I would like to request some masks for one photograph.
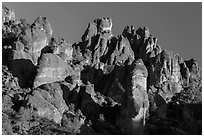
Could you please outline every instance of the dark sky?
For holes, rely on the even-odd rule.
[[[32,23],[38,16],[46,16],[49,21],[50,22],[54,32],[54,36],[59,36],[72,43],[77,42],[80,40],[89,22],[90,22],[96,18],[104,17],[108,17],[112,18],[113,24],[113,34],[116,36],[122,33],[123,30],[126,25],[134,25],[136,29],[139,27],[148,26],[152,35],[158,38],[159,43],[163,49],[171,50],[177,53],[183,57],[183,59],[188,59],[192,58],[196,59],[200,67],[202,67],[202,3],[191,3],[166,3],[168,2],[160,3],[156,2],[152,3],[148,2],[144,3],[132,2],[134,3],[101,3],[97,2],[93,3],[88,2],[86,3],[72,3],[68,2],[64,3],[41,3],[37,3],[2,3],[10,8],[14,9],[17,19],[21,18],[25,18],[28,23]]]

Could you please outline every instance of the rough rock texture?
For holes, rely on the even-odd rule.
[[[79,109],[78,111],[77,109],[77,112],[74,112],[74,110],[68,110],[70,111],[65,111],[63,114],[62,121],[61,119],[62,123],[61,121],[63,127],[65,127],[69,130],[70,130],[71,133],[77,134],[80,130],[81,126],[84,125],[85,118]]]
[[[148,75],[147,70],[141,59],[137,59],[139,60],[134,61],[130,67],[130,72],[127,77],[127,81],[126,86],[127,90],[125,96],[123,100],[123,103],[121,107],[121,116],[119,117],[118,124],[125,134],[143,134],[143,126],[145,126],[145,118],[149,107],[149,103],[147,93],[147,77]]]
[[[33,91],[32,96],[29,97],[28,104],[29,104],[34,108],[36,109],[37,113],[40,117],[45,117],[51,120],[54,120],[56,123],[61,124],[62,114],[66,111],[64,110],[68,110],[68,108],[63,98],[63,92],[59,84],[55,83],[47,85],[44,85],[44,89],[38,89]]]
[[[95,19],[93,22],[89,23],[88,27],[85,32],[85,33],[82,37],[82,39],[83,41],[89,39],[94,36],[94,35],[107,33],[107,34],[111,33],[109,34],[113,33],[111,32],[112,28],[112,20],[109,18],[98,18],[100,19]]]
[[[16,20],[14,11],[4,6],[2,8],[2,83],[2,124],[3,134],[19,134],[23,135],[44,134],[58,134],[62,135],[75,134],[97,134],[101,135],[120,134],[183,134],[202,134],[202,72],[194,59],[186,60],[174,52],[162,49],[157,38],[152,35],[148,27],[144,27],[136,29],[132,26],[126,26],[121,35],[114,36],[112,32],[113,21],[109,18],[98,18],[89,23],[85,32],[82,36],[81,41],[73,44],[61,38],[56,38],[52,37],[52,29],[48,20],[44,17],[38,17],[31,25],[27,23],[25,19]]]
[[[15,14],[13,10],[8,8],[4,5],[2,5],[2,23],[7,22],[11,20],[15,20]]]
[[[151,35],[148,27],[138,28],[136,31],[134,27],[135,26],[126,26],[123,31],[122,35],[128,39],[130,43],[131,47],[134,52],[136,60],[138,58],[144,59],[142,60],[146,63],[148,63],[151,58],[153,58],[160,53],[161,53],[162,49],[161,48],[157,42],[159,40]]]
[[[24,49],[25,51],[23,52],[27,52],[32,58],[31,62],[32,61],[34,65],[37,65],[38,61],[38,57],[39,58],[41,54],[41,50],[48,44],[50,39],[52,35],[52,30],[51,26],[48,21],[45,17],[38,17],[34,22],[28,29],[24,30],[24,35],[21,35],[19,39],[21,39],[22,43],[25,45]],[[16,59],[15,57],[14,59]]]
[[[34,81],[34,86],[35,88],[41,85],[48,83],[52,83],[57,81],[61,81],[65,79],[68,75],[69,76],[73,75],[74,72],[72,68],[62,60],[59,56],[54,54],[49,54],[43,54],[41,60],[40,59],[38,71]]]
[[[33,82],[36,69],[35,67],[38,63],[38,60],[41,55],[41,51],[44,47],[48,45],[49,42],[52,35],[52,29],[50,24],[48,20],[44,17],[38,17],[34,22],[32,25],[27,24],[25,20],[21,19],[20,21],[15,20],[15,15],[13,11],[3,6],[3,17],[2,15],[3,20],[2,27],[3,31],[2,31],[4,47],[3,48],[3,64],[5,64],[9,65],[15,76],[17,76],[19,80],[19,85],[22,87],[31,87]]]
[[[59,39],[51,38],[50,43],[49,41],[49,45],[48,45],[42,49],[41,53],[43,54],[46,53],[52,53],[58,55],[66,62],[72,60],[73,52],[73,48],[71,44],[71,43],[68,42],[63,39],[57,38]]]

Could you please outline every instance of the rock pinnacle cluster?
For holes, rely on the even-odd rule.
[[[176,135],[202,134],[202,73],[194,59],[186,60],[175,52],[163,49],[159,44],[158,39],[151,34],[148,27],[141,27],[135,30],[134,26],[126,26],[121,35],[115,36],[112,32],[113,21],[109,18],[98,18],[89,23],[80,41],[72,44],[61,38],[54,38],[51,25],[46,17],[39,16],[32,24],[28,24],[25,19],[16,20],[14,11],[3,5],[2,10],[2,134],[26,135],[43,134],[58,134],[62,135],[66,134],[97,135],[154,134],[167,135],[171,134]]]

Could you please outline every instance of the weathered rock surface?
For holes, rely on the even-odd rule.
[[[13,23],[9,22],[10,23],[4,23],[3,26],[3,42],[7,44],[3,47],[3,53],[4,63],[7,63],[12,71],[13,71],[14,75],[18,77],[19,81],[19,85],[22,87],[31,87],[34,79],[34,76],[36,72],[35,67],[38,63],[38,60],[41,55],[41,51],[44,47],[48,45],[49,42],[52,35],[52,29],[50,24],[48,20],[44,17],[38,17],[34,22],[32,25],[27,24],[23,19],[21,21],[17,21],[15,20],[15,16],[13,11],[6,8],[3,8],[4,15],[3,17],[3,21],[9,21],[7,20],[13,21]],[[6,42],[9,41],[11,42]],[[7,55],[10,54],[9,56]]]
[[[80,133],[80,129],[85,123],[84,124],[85,118],[79,109],[78,111],[77,109],[77,112],[75,112],[68,110],[70,111],[66,111],[63,113],[62,122],[61,122],[63,127],[65,127],[69,130],[70,130],[71,133],[75,134]]]
[[[49,54],[43,54],[41,59],[39,63],[39,67],[37,71],[38,71],[34,81],[34,86],[35,88],[41,85],[48,83],[52,83],[57,81],[61,81],[65,79],[68,76],[74,75],[74,70],[67,64],[57,55],[48,53]]]
[[[48,20],[44,17],[38,17],[30,26],[24,19],[16,20],[14,11],[3,6],[2,9],[2,51],[3,73],[2,86],[3,114],[3,133],[6,134],[201,134],[202,116],[202,84],[201,71],[194,59],[188,60],[184,60],[176,53],[162,49],[159,44],[158,39],[151,34],[149,28],[145,27],[136,29],[132,26],[126,26],[121,35],[114,36],[112,32],[113,21],[109,18],[99,18],[91,22],[83,35],[80,42],[72,44],[61,38],[55,39],[52,35],[52,29]]]
[[[7,22],[11,20],[15,20],[15,14],[13,10],[14,9],[10,9],[8,8],[4,5],[2,5],[2,24],[5,22]]]
[[[44,117],[54,121],[59,124],[61,124],[61,122],[62,116],[66,109],[67,111],[68,109],[68,107],[65,102],[63,98],[63,92],[59,84],[57,83],[54,83],[50,84],[44,85],[44,89],[41,89],[39,88],[33,91],[32,95],[29,97],[28,104],[30,104],[37,112],[37,113],[40,117]]]
[[[47,46],[52,35],[52,30],[51,26],[48,21],[45,17],[38,17],[30,27],[31,28],[29,28],[25,30],[24,31],[25,34],[20,36],[20,38],[25,46],[25,52],[27,52],[31,55],[33,64],[36,65],[38,64],[38,58],[39,58],[41,54],[41,50],[46,46]]]
[[[160,46],[159,46],[157,42],[159,40],[151,35],[148,27],[140,28],[139,27],[136,31],[134,27],[135,26],[126,26],[124,30],[123,31],[122,35],[129,40],[131,47],[134,52],[136,60],[137,58],[141,58],[145,63],[149,62],[149,59],[153,58],[157,55],[162,51]]]
[[[82,37],[83,42],[85,40],[87,40],[94,36],[98,34],[107,34],[111,33],[109,34],[113,33],[111,32],[112,28],[112,20],[109,18],[97,18],[99,19],[95,19],[93,22],[89,23],[88,27],[85,32],[85,33]]]
[[[141,59],[138,59],[132,63],[129,74],[128,73],[126,87],[127,90],[125,94],[125,98],[123,99],[123,103],[121,107],[121,115],[118,119],[118,124],[125,134],[142,134],[144,129],[143,130],[143,126],[145,126],[145,118],[149,107],[149,103],[147,93],[147,79],[148,73],[146,68]]]

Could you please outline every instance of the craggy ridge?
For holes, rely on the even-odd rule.
[[[158,39],[151,35],[148,27],[135,29],[134,26],[126,26],[121,35],[116,37],[112,33],[112,28],[113,24],[111,18],[98,18],[91,22],[82,37],[80,42],[72,44],[63,39],[51,37],[53,32],[51,25],[46,17],[39,17],[31,24],[26,23],[26,19],[16,20],[14,11],[3,5],[2,10],[2,67],[3,71],[2,80],[2,127],[3,134],[101,134],[202,134],[202,73],[194,59],[186,60],[174,52],[163,49],[158,43]]]

